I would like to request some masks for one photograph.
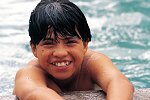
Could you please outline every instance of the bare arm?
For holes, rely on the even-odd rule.
[[[14,94],[21,100],[63,100],[63,98],[57,94],[58,93],[54,91],[54,90],[47,87],[46,79],[45,78],[44,73],[41,69],[31,66],[26,66],[26,67],[19,70],[16,75],[15,83]]]
[[[133,86],[123,74],[115,67],[110,59],[104,55],[99,53],[93,52],[89,52],[93,55],[92,56],[88,61],[88,65],[91,72],[92,78],[106,93],[107,95],[107,100],[132,100],[133,93],[134,89]]]

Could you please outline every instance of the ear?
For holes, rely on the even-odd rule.
[[[30,46],[32,50],[33,55],[36,57],[37,57],[37,52],[36,45],[34,45],[30,40]]]
[[[88,43],[90,42],[87,41],[85,42],[83,42],[84,47],[85,51],[86,52],[88,48]]]

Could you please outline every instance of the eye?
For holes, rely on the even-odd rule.
[[[68,39],[67,44],[73,44],[78,42],[75,40],[69,40]]]
[[[52,40],[45,40],[45,42],[44,40],[42,44],[45,46],[52,46],[56,44],[56,42]]]
[[[53,45],[55,43],[47,41],[42,44],[46,45]]]

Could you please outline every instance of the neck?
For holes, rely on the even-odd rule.
[[[59,87],[62,91],[68,91],[75,90],[76,89],[78,84],[79,78],[80,75],[78,74],[76,75],[75,75],[68,79],[62,80],[60,80],[53,78],[53,80]]]

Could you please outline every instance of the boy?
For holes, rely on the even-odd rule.
[[[100,53],[95,52],[88,49],[88,44],[91,39],[91,35],[90,30],[84,15],[78,7],[74,4],[68,0],[43,0],[36,6],[35,10],[31,13],[29,25],[29,35],[31,38],[30,44],[32,51],[34,55],[37,59],[31,61],[23,68],[18,71],[16,75],[14,93],[20,100],[64,100],[59,94],[60,92],[71,91],[79,91],[94,90],[94,84],[96,84],[103,89],[103,91],[107,93],[106,100],[131,100],[133,92],[133,87],[126,77],[114,66],[109,58],[104,55]]]

